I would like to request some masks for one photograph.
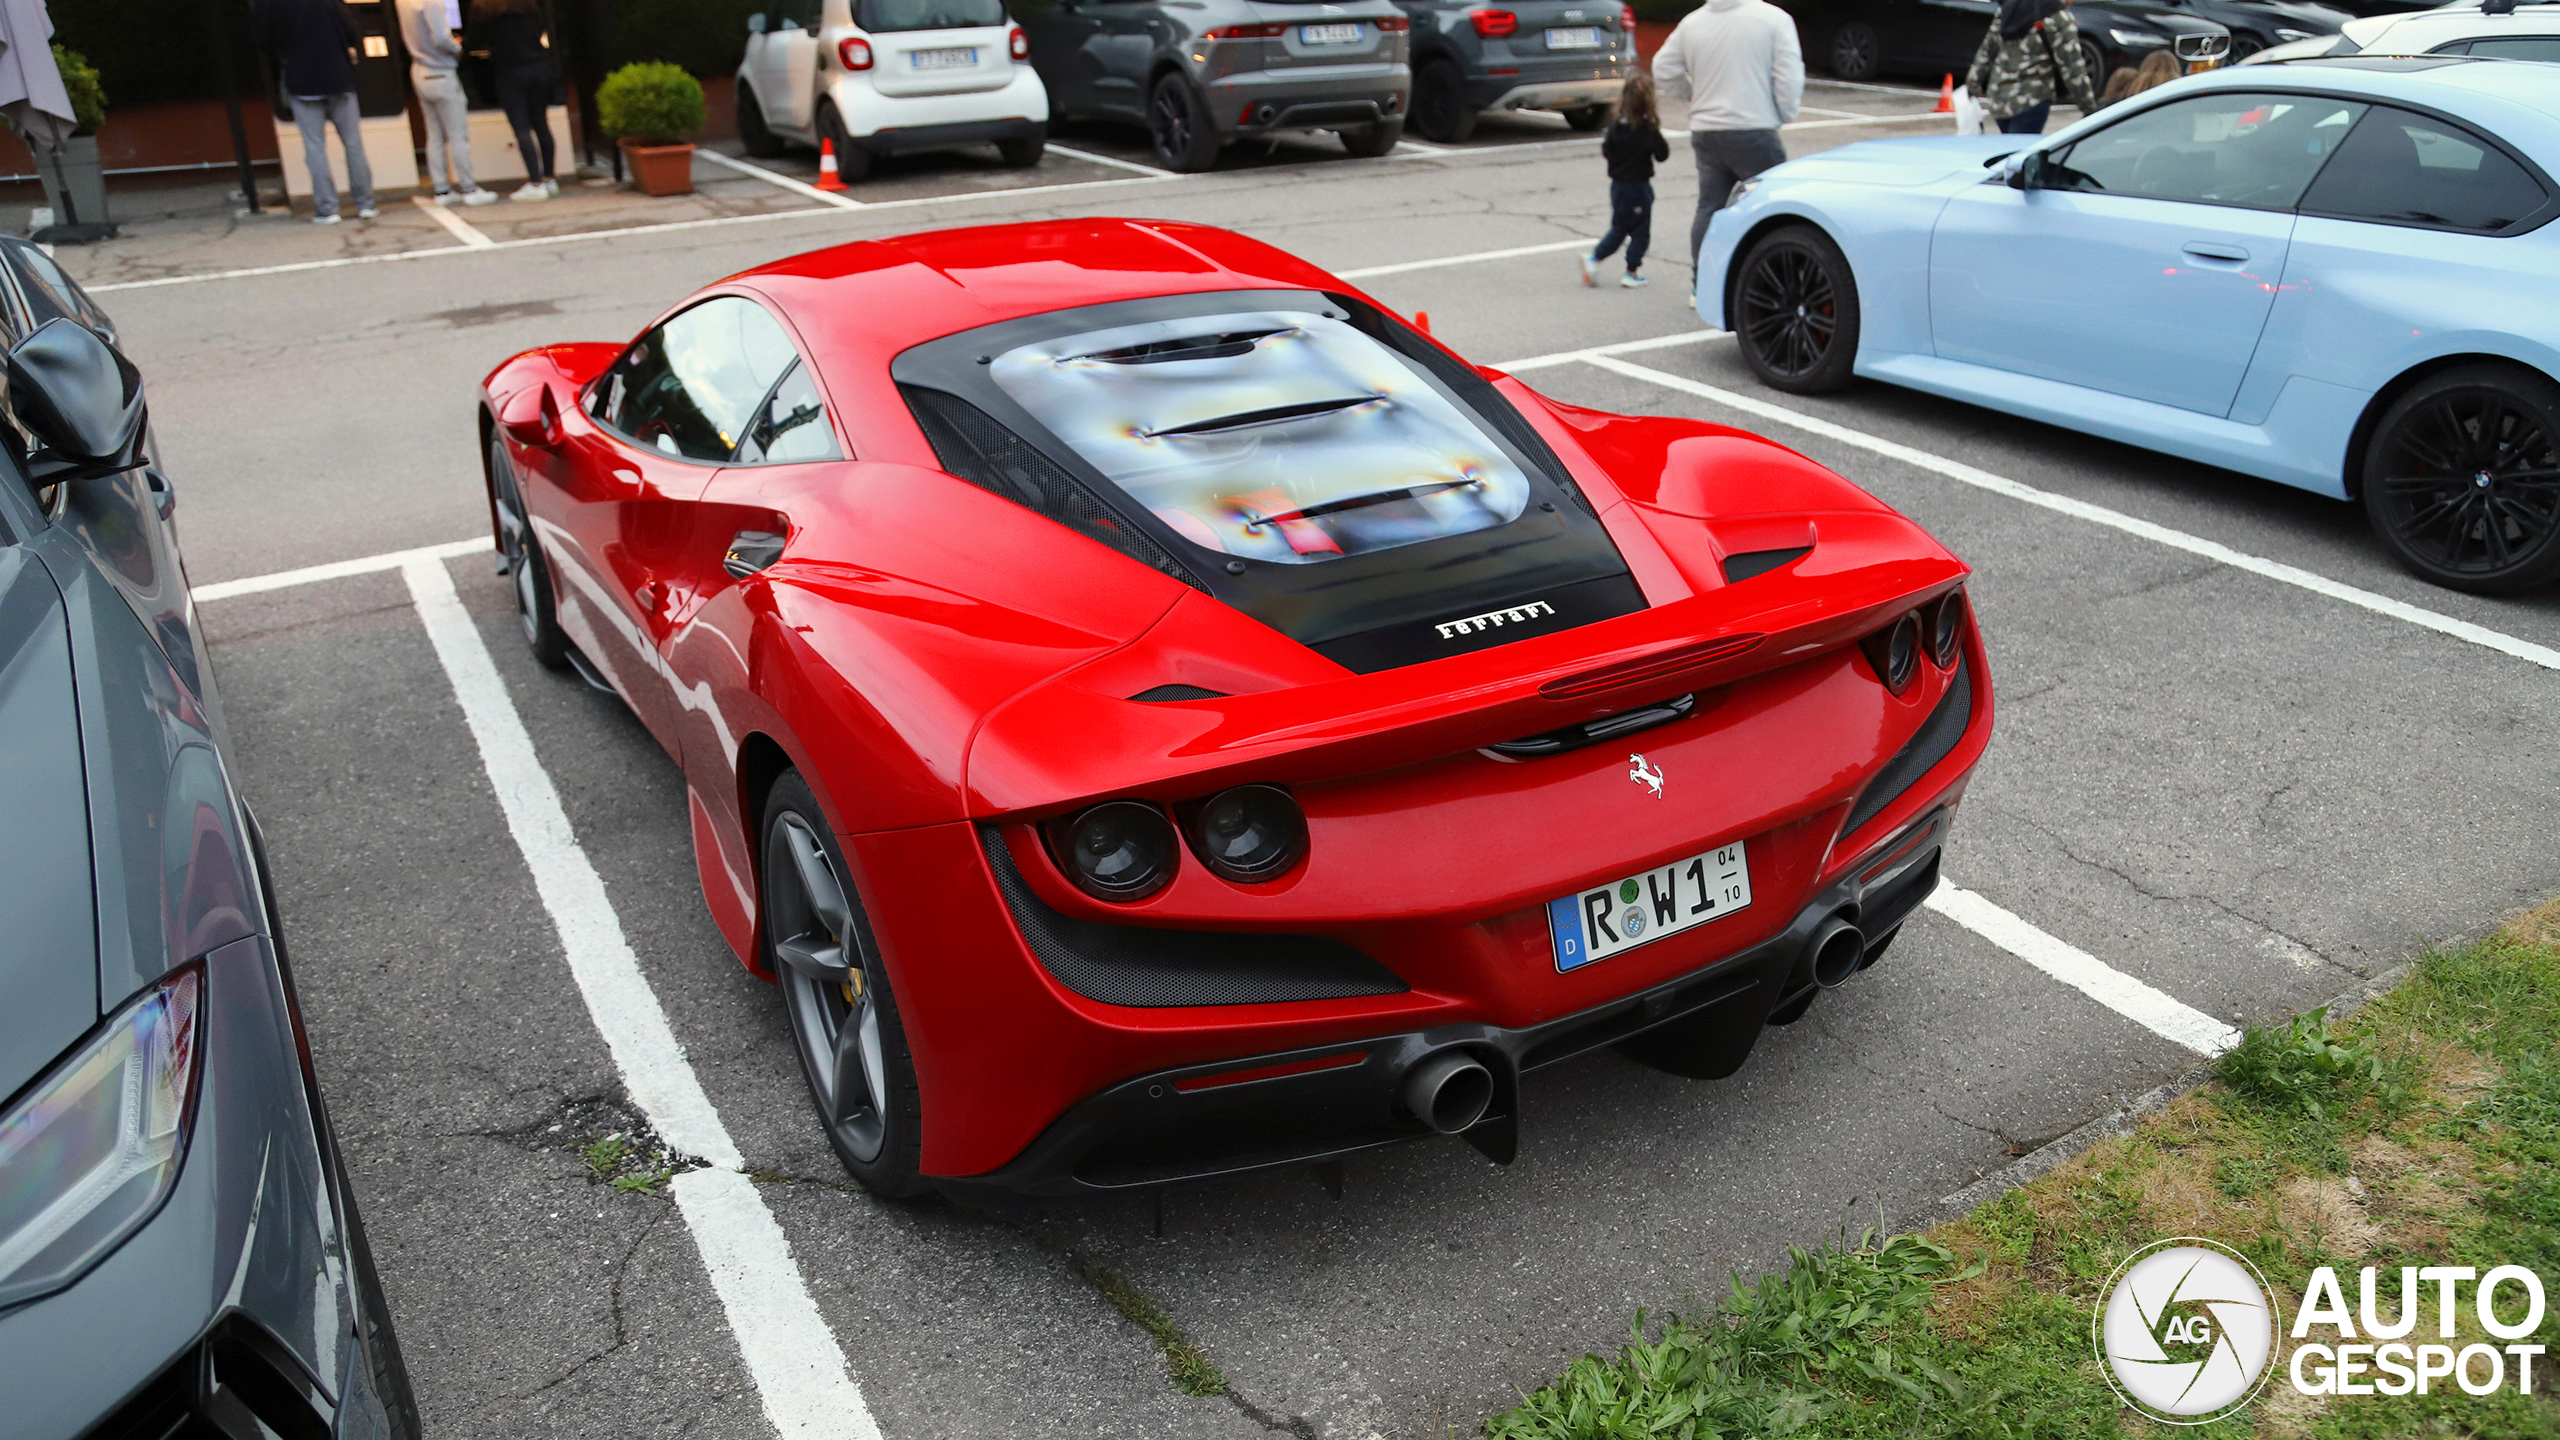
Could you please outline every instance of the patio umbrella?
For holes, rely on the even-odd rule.
[[[74,120],[71,102],[54,60],[50,43],[54,27],[41,0],[0,0],[0,113],[38,155],[59,149],[72,132]]]

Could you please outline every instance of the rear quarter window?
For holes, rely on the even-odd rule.
[[[2499,147],[2451,122],[2378,105],[2364,117],[2302,199],[2304,213],[2386,223],[2489,233],[2506,231],[2542,210],[2551,198],[2541,182]]]

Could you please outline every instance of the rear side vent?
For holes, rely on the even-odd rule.
[[[1127,696],[1129,700],[1147,703],[1159,703],[1219,698],[1227,698],[1226,693],[1187,684],[1164,684]]]
[[[1810,545],[1736,553],[1725,557],[1720,567],[1727,583],[1737,583],[1783,567],[1811,552]]]

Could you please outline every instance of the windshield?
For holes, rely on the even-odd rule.
[[[1273,563],[1312,564],[1507,525],[1530,501],[1529,479],[1488,432],[1396,354],[1345,322],[1305,311],[1267,311],[1148,322],[1048,339],[1008,350],[993,358],[989,373],[1002,390],[1107,479],[1178,534],[1209,551]]]
[[[870,33],[997,26],[1008,23],[1002,0],[860,0],[857,19],[861,29]]]

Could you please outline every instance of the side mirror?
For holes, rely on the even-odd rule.
[[[2009,172],[2009,183],[2012,188],[2024,191],[2045,188],[2046,157],[2042,151],[2031,151],[2017,159]]]
[[[746,18],[746,28],[751,35],[761,35],[767,32],[767,17],[763,12],[759,11],[748,14]]]
[[[549,382],[538,382],[515,393],[500,407],[498,426],[516,444],[529,447],[542,447],[556,444],[560,437],[559,410]]]
[[[57,468],[103,474],[130,467],[143,430],[144,412],[139,372],[89,329],[68,318],[57,318],[42,326],[8,352],[5,368],[11,402],[18,417],[60,464]]]

